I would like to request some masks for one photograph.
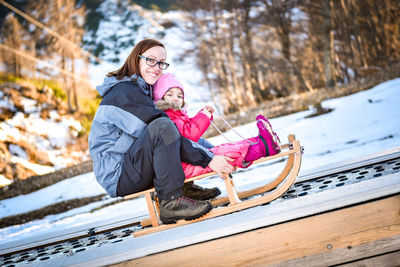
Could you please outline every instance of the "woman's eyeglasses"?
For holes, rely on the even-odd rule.
[[[146,60],[146,64],[152,67],[155,67],[153,66],[158,65],[159,68],[163,70],[166,70],[169,66],[169,64],[165,62],[159,61],[155,60],[157,59],[147,57],[140,55],[139,56],[139,57]]]

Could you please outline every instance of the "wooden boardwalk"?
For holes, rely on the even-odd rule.
[[[304,218],[222,238],[188,246],[140,258],[120,264],[115,266],[271,266],[325,266],[354,262],[362,262],[371,266],[400,266],[400,195],[395,196]]]

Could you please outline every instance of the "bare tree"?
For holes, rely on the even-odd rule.
[[[331,11],[332,7],[332,0],[309,0],[302,3],[300,7],[305,14],[307,14],[307,25],[306,25],[308,37],[313,49],[311,56],[313,57],[314,62],[312,63],[315,68],[314,75],[310,78],[315,86],[333,87],[335,85],[334,66],[334,41],[333,16]],[[323,79],[323,86],[322,82]]]
[[[1,43],[9,47],[16,49],[23,49],[23,37],[25,34],[23,29],[21,25],[15,16],[11,13],[6,16],[1,29]],[[18,55],[14,53],[10,53],[10,51],[3,50],[1,51],[3,64],[5,65],[6,72],[14,75],[15,76],[22,76],[22,65],[25,60]]]
[[[325,86],[328,87],[334,87],[335,83],[333,75],[333,69],[332,60],[334,51],[333,42],[334,44],[334,39],[332,27],[331,9],[332,5],[332,0],[323,0],[322,5],[323,21],[322,26],[323,24],[323,31],[321,37],[322,42],[323,46],[323,54]]]
[[[189,22],[187,38],[195,45],[191,53],[196,54],[200,68],[212,94],[218,94],[225,112],[236,112],[267,99],[324,88],[332,87],[336,84],[347,83],[358,77],[362,69],[374,67],[383,68],[400,60],[400,30],[400,2],[391,0],[375,1],[340,0],[336,1],[328,0],[257,0],[230,1],[226,0],[198,1],[181,0],[180,4],[187,11]]]
[[[36,29],[34,35],[37,37],[38,47],[43,57],[54,61],[66,72],[76,76],[84,76],[86,73],[77,73],[76,66],[78,62],[82,65],[88,64],[88,59],[81,49],[77,49],[71,42],[75,44],[81,44],[84,33],[85,12],[84,7],[76,7],[74,1],[60,0],[38,0],[40,1],[31,2],[28,8],[37,20],[45,22],[50,28],[65,38],[65,39],[56,38],[55,36],[43,33],[42,29]],[[66,90],[68,98],[68,106],[71,113],[79,110],[79,106],[77,94],[77,80],[64,74],[62,76],[64,86]],[[86,85],[79,81],[81,91],[85,91]],[[79,71],[83,70],[80,67]]]

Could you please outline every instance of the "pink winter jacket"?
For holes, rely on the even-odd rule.
[[[194,117],[190,118],[185,111],[180,110],[168,109],[169,110],[164,110],[174,123],[176,124],[181,135],[193,141],[194,142],[198,142],[200,138],[204,133],[210,125],[210,120],[207,115],[201,112],[197,113]]]
[[[190,118],[185,111],[173,108],[172,109],[170,103],[160,99],[156,104],[158,108],[165,111],[166,113],[177,126],[180,133],[185,137],[195,142],[197,142],[210,125],[210,120],[207,115],[201,112],[197,113],[194,117]],[[255,138],[250,138],[250,139],[232,143],[226,143],[213,147],[210,151],[217,155],[225,155],[236,160],[229,163],[235,167],[246,168],[252,164],[248,163],[243,164],[244,159],[251,143],[247,141],[256,142]],[[182,166],[185,174],[186,179],[192,177],[208,173],[213,171],[209,167],[203,168],[200,166],[195,166],[182,162]]]

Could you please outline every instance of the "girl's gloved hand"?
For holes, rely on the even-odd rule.
[[[215,112],[215,109],[211,106],[207,105],[203,108],[206,110],[210,112],[211,114]]]
[[[213,118],[212,114],[215,110],[214,108],[208,105],[207,105],[199,112],[201,112],[208,116],[208,119],[209,117],[211,121]]]

